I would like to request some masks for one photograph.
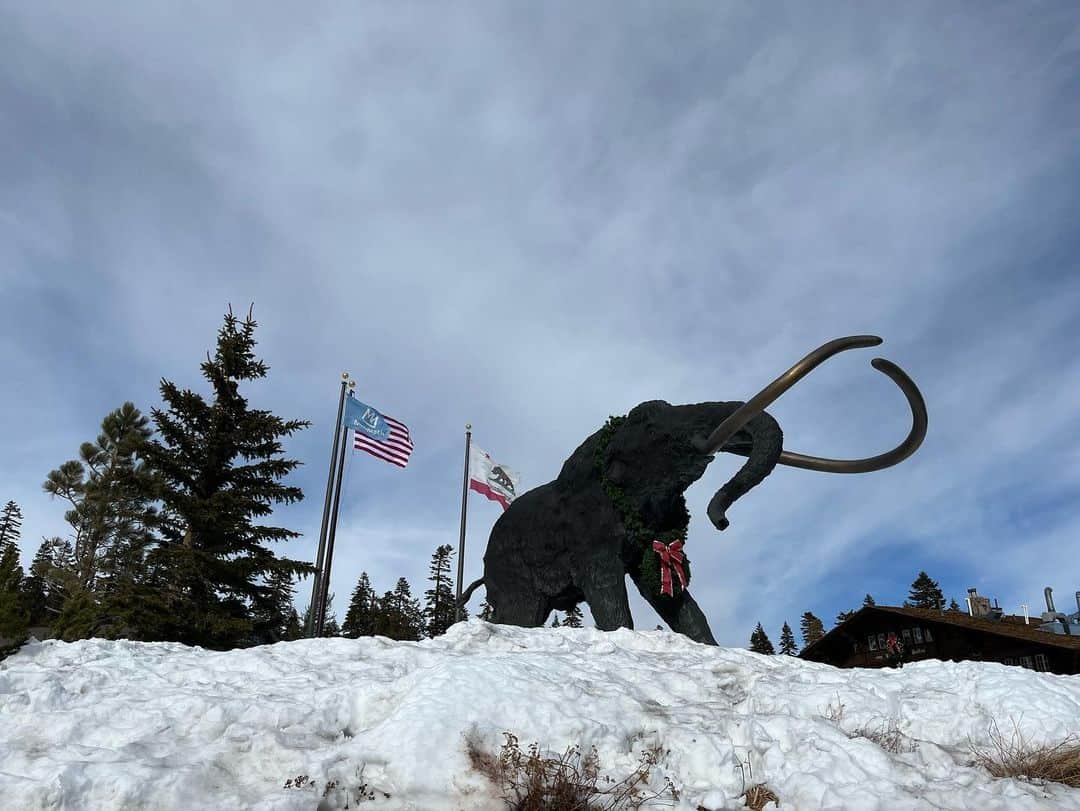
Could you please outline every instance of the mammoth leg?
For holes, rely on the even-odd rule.
[[[512,594],[505,594],[499,597],[499,602],[493,605],[492,622],[499,624],[504,624],[522,627],[543,627],[551,610],[546,597],[538,594],[526,592],[519,592]]]
[[[620,561],[616,560],[592,567],[579,575],[577,584],[583,593],[594,619],[597,628],[606,631],[614,630],[621,627],[633,629],[633,620],[630,610],[625,581],[626,575]]]
[[[712,645],[717,645],[704,614],[690,594],[684,590],[676,599],[659,598],[636,583],[641,594],[673,631],[683,634],[700,643]]]

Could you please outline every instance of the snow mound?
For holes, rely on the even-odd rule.
[[[1053,676],[987,663],[918,662],[899,670],[840,670],[791,658],[704,646],[668,632],[522,629],[470,620],[437,639],[410,644],[380,638],[305,640],[231,652],[214,652],[177,644],[116,641],[32,642],[0,665],[0,796],[6,809],[230,808],[304,809],[345,807],[346,791],[367,785],[364,808],[442,810],[502,808],[497,792],[470,768],[464,740],[469,734],[497,754],[506,731],[556,753],[572,743],[597,748],[602,769],[617,780],[634,771],[644,750],[657,745],[668,751],[652,775],[656,789],[668,778],[681,794],[675,808],[737,808],[745,786],[766,782],[786,809],[1080,809],[1080,790],[992,777],[970,762],[969,742],[988,745],[993,722],[1009,735],[1015,727],[1035,744],[1059,741],[1080,728],[1080,677]],[[856,730],[889,728],[902,745],[884,748]],[[315,786],[285,787],[286,780],[306,775]],[[329,780],[339,788],[322,795]]]

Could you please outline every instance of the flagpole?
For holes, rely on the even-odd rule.
[[[461,621],[463,614],[463,607],[461,606],[462,582],[464,570],[464,558],[467,504],[467,497],[469,481],[469,461],[471,438],[471,424],[466,424],[466,433],[463,482],[459,546],[459,555],[456,588],[456,599],[455,622]]]
[[[326,607],[329,590],[329,583],[338,515],[340,504],[340,494],[350,429],[346,428],[343,433],[341,445],[341,463],[338,468],[335,486],[334,500],[327,543],[325,566],[325,574],[322,580],[319,607],[317,615],[317,625],[316,636],[321,637],[325,620]],[[355,381],[351,381],[350,389],[355,388]]]
[[[321,590],[322,572],[324,561],[327,531],[331,501],[333,481],[338,459],[337,450],[339,433],[342,429],[342,417],[345,394],[349,378],[349,372],[343,372],[341,376],[341,388],[332,444],[332,452],[321,524],[315,574],[305,630],[305,634],[310,637],[315,626],[315,613],[318,602],[318,596]]]

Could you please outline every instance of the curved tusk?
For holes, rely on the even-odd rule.
[[[871,472],[894,466],[914,453],[921,446],[927,431],[928,417],[924,400],[916,385],[905,372],[893,363],[883,358],[874,358],[870,364],[894,381],[905,395],[912,413],[912,428],[903,442],[895,448],[885,453],[872,457],[853,460],[840,460],[809,456],[786,451],[782,452],[777,463],[814,471],[836,473],[858,473]],[[723,449],[739,455],[749,455],[749,451]]]
[[[874,346],[881,344],[883,340],[878,336],[862,335],[835,339],[824,344],[808,354],[723,421],[710,435],[705,443],[705,453],[712,454],[719,452],[723,447],[741,428],[816,367],[834,355],[850,349]]]

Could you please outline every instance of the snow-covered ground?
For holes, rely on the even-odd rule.
[[[519,629],[470,620],[435,640],[407,644],[379,638],[307,640],[221,654],[175,644],[100,641],[32,643],[0,665],[0,804],[6,809],[316,809],[330,779],[340,787],[328,793],[322,807],[344,807],[345,793],[363,782],[375,796],[362,807],[433,810],[502,808],[489,781],[470,770],[464,739],[470,732],[497,753],[507,731],[558,753],[571,743],[597,747],[603,771],[618,780],[635,769],[643,749],[659,744],[668,752],[652,775],[655,788],[669,778],[681,795],[654,807],[738,808],[745,781],[768,783],[785,809],[1080,809],[1080,790],[993,778],[970,762],[969,742],[988,744],[992,721],[1008,736],[1016,727],[1035,743],[1055,742],[1080,729],[1080,678],[1046,675],[994,664],[924,662],[896,670],[840,670],[791,658],[702,646],[664,631],[603,633],[590,629]],[[891,728],[904,735],[900,752],[891,753],[853,730]],[[316,787],[285,788],[287,779],[307,774]]]

